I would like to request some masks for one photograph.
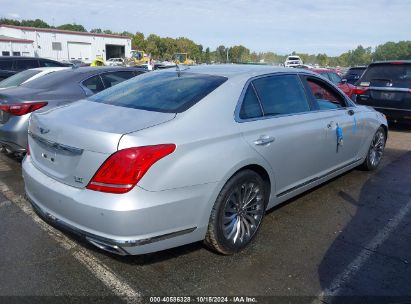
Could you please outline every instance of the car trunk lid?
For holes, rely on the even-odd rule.
[[[72,104],[32,115],[29,130],[29,143],[32,160],[35,166],[40,170],[51,177],[66,184],[76,187],[85,187],[89,181],[108,156],[117,151],[119,141],[124,134],[130,133],[169,121],[175,117],[175,113],[165,113],[153,112],[98,103],[90,101],[80,101]]]

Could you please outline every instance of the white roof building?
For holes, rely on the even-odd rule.
[[[88,63],[94,60],[98,55],[107,60],[111,58],[122,58],[130,56],[131,48],[131,39],[125,36],[71,31],[55,29],[26,27],[9,25],[0,25],[0,56],[30,56],[47,58],[57,60],[70,60],[77,59]]]

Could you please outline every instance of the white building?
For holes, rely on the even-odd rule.
[[[78,59],[88,63],[94,60],[98,55],[105,59],[130,56],[131,48],[131,40],[129,37],[116,35],[69,31],[56,29],[38,28],[8,25],[0,25],[0,56],[30,56],[47,58],[57,60],[67,60]]]

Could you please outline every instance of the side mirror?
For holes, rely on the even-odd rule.
[[[347,83],[347,79],[342,79],[341,82],[343,84]]]

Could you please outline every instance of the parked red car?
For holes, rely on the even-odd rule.
[[[356,87],[350,84],[346,82],[348,81],[342,79],[334,70],[328,69],[322,69],[316,68],[318,69],[309,69],[312,71],[322,75],[324,77],[332,82],[340,88],[347,96],[351,98],[353,94],[353,91]]]

